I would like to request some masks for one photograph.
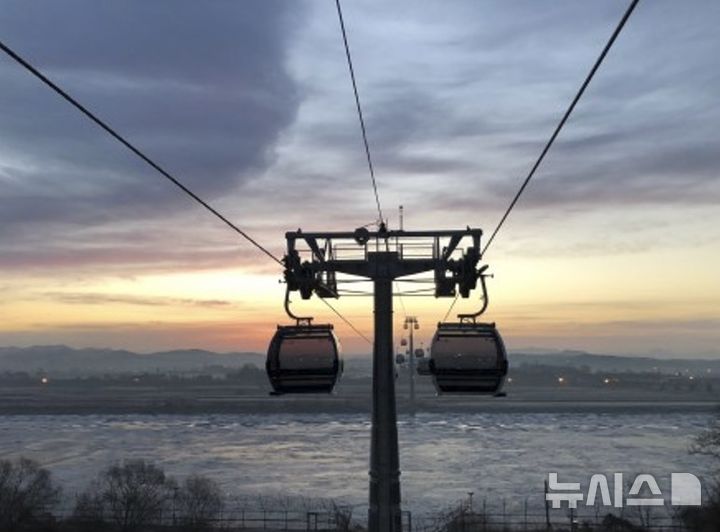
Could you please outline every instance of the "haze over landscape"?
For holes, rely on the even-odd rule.
[[[644,2],[637,11],[486,259],[493,273],[489,319],[498,323],[510,348],[575,349],[607,354],[713,358],[720,355],[720,238],[719,121],[720,71],[716,68],[718,3],[707,0],[688,4],[669,1]],[[155,3],[100,3],[75,0],[66,3],[2,1],[1,36],[275,253],[282,255],[286,229],[350,230],[373,221],[373,204],[335,12],[321,2]],[[0,345],[28,346],[52,344],[149,352],[174,349],[263,352],[277,323],[284,323],[279,269],[155,175],[4,55],[0,64]],[[391,227],[398,228],[396,206],[405,205],[406,229],[493,227],[618,19],[622,6],[613,2],[552,2],[537,10],[535,2],[416,3],[348,3],[346,16],[381,194]],[[448,307],[445,301],[406,297],[406,306],[429,332]],[[338,307],[365,335],[372,335],[371,300],[345,297]],[[369,347],[342,323],[335,323],[347,352],[365,354]],[[317,300],[296,305],[321,321],[338,321]],[[457,306],[469,310],[478,299]]]

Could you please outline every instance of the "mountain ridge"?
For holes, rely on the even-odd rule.
[[[74,348],[64,345],[39,345],[27,347],[0,346],[0,371],[51,372],[57,375],[75,376],[120,373],[142,373],[155,372],[170,373],[213,372],[223,369],[237,369],[248,363],[263,367],[265,354],[251,351],[217,352],[197,348],[177,349],[146,353],[138,353],[122,349],[100,348]],[[566,367],[596,371],[617,371],[679,373],[709,373],[720,374],[720,359],[702,358],[657,358],[649,356],[628,356],[591,353],[579,350],[545,350],[527,349],[531,352],[513,351],[509,355],[511,367],[534,366],[547,366]],[[371,361],[369,357],[346,357],[346,364],[355,368],[362,373],[369,372]]]
[[[0,371],[20,371],[33,372],[42,371],[72,375],[90,375],[107,373],[158,372],[192,372],[218,366],[231,369],[241,367],[247,363],[259,364],[265,356],[252,352],[239,352],[219,353],[195,348],[161,351],[144,354],[121,349],[99,348],[72,348],[65,345],[39,345],[41,346],[17,347],[12,346],[0,347]]]

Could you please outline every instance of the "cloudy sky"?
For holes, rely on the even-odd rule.
[[[648,0],[641,2],[565,129],[485,258],[493,273],[489,319],[496,320],[511,348],[548,347],[613,353],[720,356],[720,67],[720,2]],[[375,221],[374,203],[333,1],[40,1],[0,0],[0,39],[27,58],[277,255],[283,254],[285,230],[348,230]],[[74,346],[111,346],[146,351],[179,347],[262,351],[276,324],[285,322],[278,266],[200,208],[4,55],[0,68],[0,345],[64,343]],[[367,0],[346,3],[344,11],[383,206],[391,227],[397,227],[397,206],[405,205],[406,229],[481,227],[492,230],[626,8],[626,2],[526,1],[387,2]],[[407,312],[418,315],[426,340],[449,302],[404,297]],[[336,306],[366,334],[371,335],[371,300],[346,297]],[[348,352],[365,353],[369,347],[342,324],[336,324]],[[297,301],[296,308],[324,321],[334,319],[322,303]],[[477,299],[457,305],[468,311]]]

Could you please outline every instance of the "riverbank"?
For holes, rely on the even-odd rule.
[[[0,389],[0,415],[57,415],[126,414],[190,414],[368,413],[371,407],[368,383],[345,383],[332,395],[304,395],[270,396],[266,388],[259,386],[239,386],[222,382],[199,384],[190,382],[165,386],[150,386],[139,383],[131,385],[83,386],[76,383],[68,384],[60,381],[28,386],[5,386]],[[623,414],[665,412],[713,412],[720,402],[717,394],[681,392],[660,393],[646,390],[589,389],[581,387],[506,387],[507,397],[498,398],[477,396],[436,396],[431,386],[418,386],[414,410],[427,413],[456,412],[480,413],[487,412],[568,413],[583,412]],[[397,393],[398,414],[402,416],[412,412],[407,389],[399,385]]]

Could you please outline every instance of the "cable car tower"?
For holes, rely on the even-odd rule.
[[[285,266],[284,276],[287,284],[286,309],[297,325],[279,327],[268,351],[268,373],[276,393],[330,391],[338,372],[337,343],[327,325],[313,326],[310,318],[299,318],[290,312],[287,304],[290,292],[298,291],[304,300],[316,295],[323,298],[339,298],[337,274],[341,274],[368,279],[373,282],[374,318],[372,416],[368,526],[371,532],[401,532],[399,457],[397,427],[393,338],[393,281],[404,277],[432,271],[435,286],[434,297],[468,297],[480,278],[484,289],[485,267],[479,268],[482,230],[474,229],[435,231],[388,231],[382,223],[376,232],[361,227],[353,232],[304,232],[300,230],[286,233],[287,251],[283,261]],[[455,379],[470,370],[457,392],[467,391],[482,372],[472,364],[472,353],[460,356],[464,363],[452,369],[451,339],[446,339],[450,342],[444,351],[444,356],[435,365],[445,378]],[[474,316],[461,316],[463,348],[473,346]],[[309,357],[315,361],[313,369],[300,367],[297,357]],[[493,393],[486,385],[483,389],[472,389],[473,393]],[[314,355],[299,345],[304,343],[314,348]],[[293,342],[293,347],[286,349],[285,342]],[[294,360],[293,352],[299,353]]]

